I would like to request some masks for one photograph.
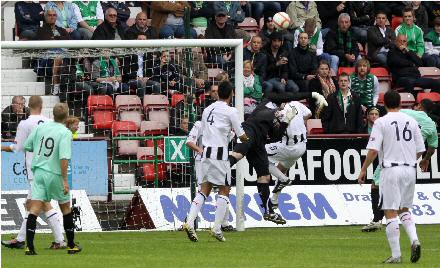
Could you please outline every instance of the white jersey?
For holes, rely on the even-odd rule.
[[[385,168],[395,166],[408,166],[415,167],[417,160],[417,153],[425,151],[425,148],[421,131],[416,121],[411,117],[401,112],[388,112],[387,115],[377,119],[374,123],[372,131],[367,147],[367,149],[373,149],[379,151],[379,163]]]
[[[21,120],[17,128],[16,137],[14,143],[10,148],[15,152],[24,152],[24,144],[30,134],[34,128],[40,124],[47,122],[52,120],[42,115],[30,115],[27,120]],[[33,180],[31,169],[32,165],[33,153],[31,152],[25,152],[25,157],[27,172],[28,180]]]
[[[228,105],[223,101],[217,101],[210,105],[203,111],[201,123],[202,125],[202,142],[205,152],[204,156],[209,158],[211,154],[216,155],[218,160],[227,160],[228,152],[227,148],[231,137],[231,130],[233,129],[236,135],[239,137],[245,133],[241,125],[237,109]],[[213,150],[217,150],[217,148],[222,148],[222,151],[211,151]],[[209,152],[207,156],[206,152],[207,148]]]
[[[288,105],[295,107],[297,111],[297,115],[291,120],[288,126],[286,131],[288,136],[283,136],[282,141],[284,144],[291,144],[292,139],[295,144],[302,139],[306,140],[307,131],[305,121],[312,113],[306,106],[301,103],[297,101],[291,101]]]
[[[187,142],[192,142],[196,144],[198,146],[202,147],[202,126],[201,121],[196,121],[193,126],[188,135],[186,143]],[[196,161],[200,161],[202,156],[198,153],[195,152],[195,159]]]

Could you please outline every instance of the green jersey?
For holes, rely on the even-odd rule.
[[[24,146],[26,151],[33,152],[32,169],[33,173],[38,168],[57,175],[62,175],[60,161],[62,159],[71,159],[72,135],[71,131],[66,128],[64,124],[53,122],[49,122],[36,126],[27,139]]]
[[[427,143],[428,147],[437,148],[438,146],[438,137],[436,125],[435,123],[425,112],[421,111],[417,111],[409,109],[401,109],[401,113],[402,112],[410,116],[416,120],[420,127],[423,138]]]

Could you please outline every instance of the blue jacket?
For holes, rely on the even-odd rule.
[[[66,13],[68,26],[67,28],[71,28],[75,30],[77,29],[78,21],[78,20],[75,15],[74,10],[74,4],[70,2],[64,2],[64,9]],[[62,15],[63,13],[58,7],[54,1],[49,1],[45,6],[45,11],[49,9],[54,9],[57,13],[57,18],[56,25],[59,27],[66,28],[63,23],[63,17]]]

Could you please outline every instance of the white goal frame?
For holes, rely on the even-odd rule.
[[[244,97],[243,90],[243,39],[159,39],[157,40],[82,40],[74,41],[70,40],[62,41],[25,41],[21,42],[15,41],[5,41],[1,42],[1,49],[36,49],[59,48],[142,48],[155,47],[160,48],[183,47],[229,47],[234,48],[235,56],[235,107],[238,109],[240,120],[244,121],[244,106],[243,101]],[[236,165],[236,227],[237,231],[245,231],[244,205],[244,170],[243,161],[239,161]]]

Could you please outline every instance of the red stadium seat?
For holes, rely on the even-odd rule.
[[[420,72],[422,77],[425,78],[440,79],[440,69],[435,67],[419,67],[419,72]]]
[[[167,128],[170,122],[170,119],[169,110],[153,110],[149,112],[148,116],[148,120],[151,121],[155,121],[160,122],[167,125]]]
[[[113,101],[111,97],[107,95],[90,95],[88,98],[88,111],[90,116],[92,114],[94,110],[113,110],[114,106]]]
[[[163,152],[164,150],[164,140],[162,139],[157,139],[157,147],[161,149]],[[152,139],[147,139],[145,143],[145,146],[148,147],[154,147],[154,140]]]
[[[355,67],[339,67],[338,72],[338,76],[343,73],[345,72],[346,73],[349,75],[350,75],[355,72]]]
[[[183,95],[185,94],[173,94],[172,97],[171,101],[171,105],[172,107],[176,107],[177,104],[184,101],[185,96]]]
[[[137,159],[140,160],[154,160],[155,156],[154,149],[154,147],[139,147],[137,150]],[[163,150],[158,147],[157,149],[157,153],[158,159],[163,159],[163,154],[164,156]]]
[[[117,151],[119,155],[136,155],[138,151],[138,149],[140,145],[140,140],[118,140],[117,143]]]
[[[396,17],[394,16],[392,18],[391,27],[394,31],[403,21],[403,18],[401,17]]]
[[[115,114],[113,110],[97,110],[92,113],[93,123],[93,127],[96,129],[111,129],[112,127],[113,122],[115,119]]]
[[[127,111],[136,110],[142,111],[142,103],[139,97],[135,95],[117,95],[115,101],[115,105],[118,112],[123,110]]]
[[[150,181],[154,181],[155,179],[156,174],[155,165],[154,163],[144,163],[146,164],[141,164],[141,177],[143,180]],[[166,179],[166,164],[164,163],[158,163],[157,166],[157,171],[158,181],[162,181]]]
[[[143,101],[143,103],[145,112],[146,114],[148,110],[155,109],[168,109],[169,103],[167,96],[163,95],[145,95]]]
[[[163,135],[167,135],[168,133],[168,124],[166,124],[162,122],[154,121],[142,121],[141,124],[141,135],[146,136]]]
[[[120,111],[119,114],[119,120],[122,121],[131,121],[135,123],[138,128],[140,128],[140,125],[143,119],[143,115],[140,111],[136,110],[132,110],[134,111]]]
[[[377,104],[384,105],[384,96],[385,92],[381,92],[380,91],[378,100]]]
[[[429,99],[433,101],[434,102],[440,102],[440,94],[436,92],[431,92],[427,93],[421,92],[417,94],[417,101],[415,102],[419,103],[423,100],[425,99]]]
[[[138,128],[134,122],[130,121],[114,121],[112,127],[112,133],[114,137],[118,136],[119,135],[137,135],[138,133]]]
[[[401,107],[404,108],[412,109],[413,105],[415,104],[415,100],[414,96],[410,93],[406,92],[401,92],[403,93],[399,93],[401,97]]]
[[[324,133],[324,129],[322,125],[322,123],[320,119],[308,119],[307,122],[307,130],[309,134],[322,134]]]

